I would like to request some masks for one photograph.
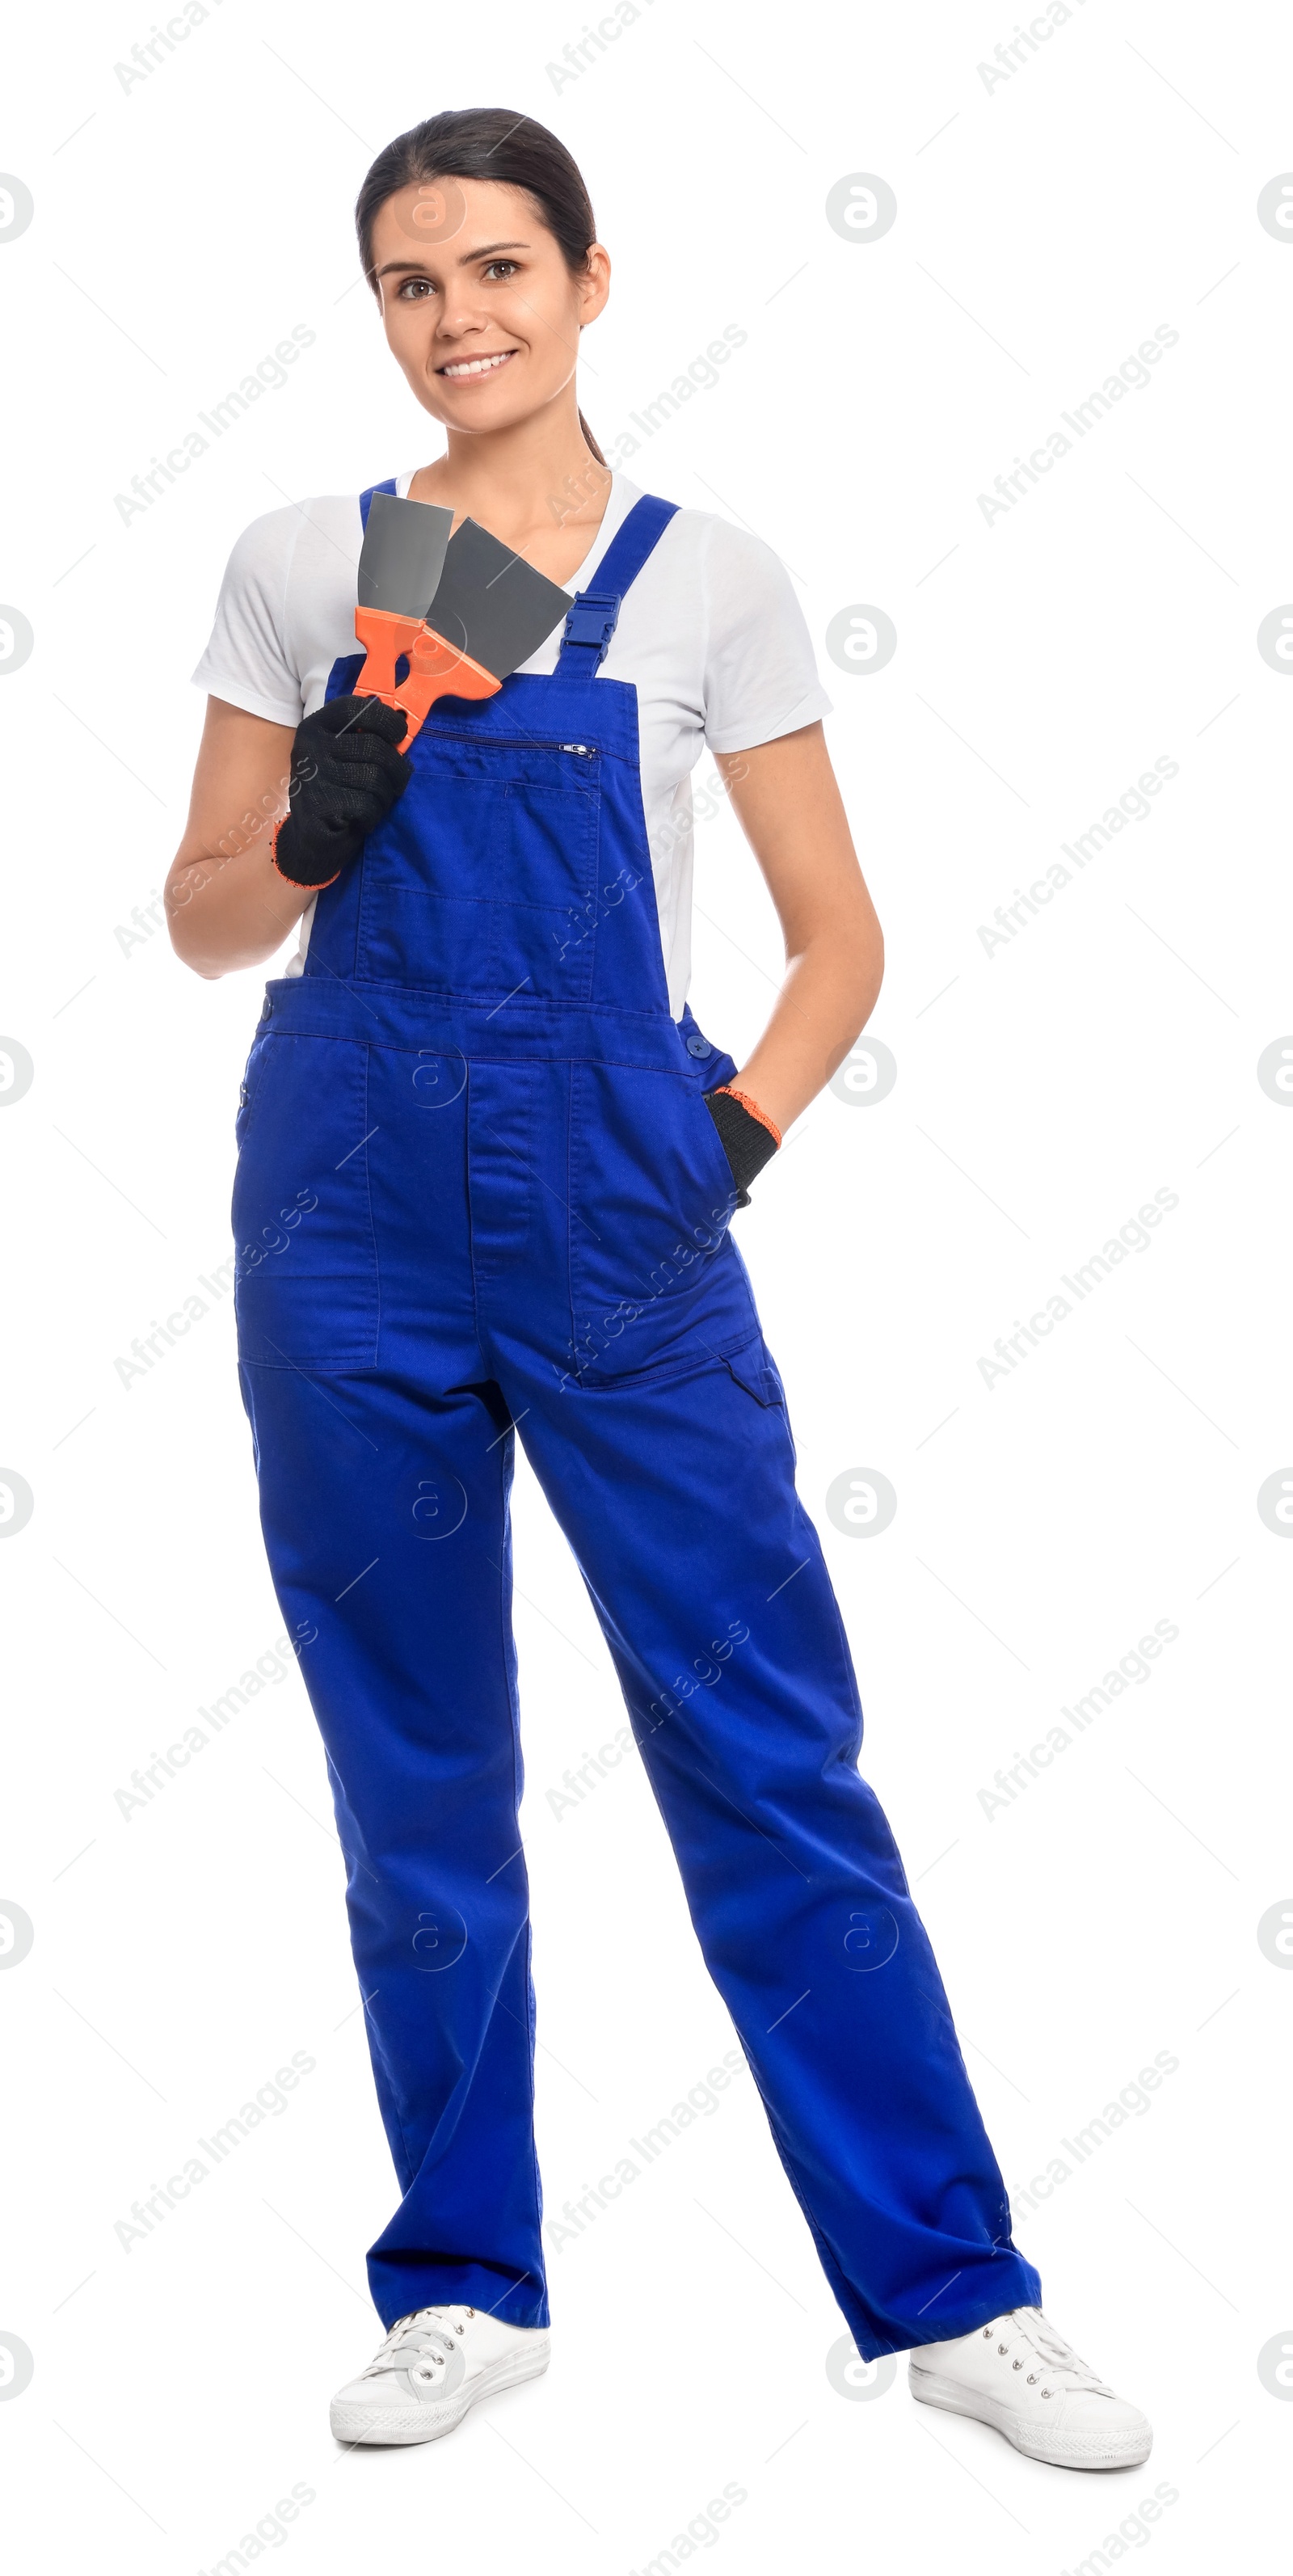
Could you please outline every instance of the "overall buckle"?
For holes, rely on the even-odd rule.
[[[578,596],[569,610],[563,627],[563,650],[567,645],[589,648],[595,652],[597,667],[604,659],[617,626],[622,594],[588,592]]]

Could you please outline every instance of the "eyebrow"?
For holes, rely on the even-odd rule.
[[[460,255],[457,265],[469,265],[478,260],[496,255],[504,251],[531,247],[528,243],[521,241],[504,241],[472,249]],[[386,262],[376,273],[379,277],[394,273],[425,273],[425,262],[409,260]]]

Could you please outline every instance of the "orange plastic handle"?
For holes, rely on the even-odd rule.
[[[408,721],[401,748],[406,749],[420,729],[434,702],[448,694],[479,701],[498,692],[502,682],[458,647],[450,645],[422,620],[370,608],[356,607],[355,635],[366,647],[366,660],[353,689],[356,695],[373,696],[405,713]],[[406,656],[410,665],[407,677],[397,687],[394,667],[400,656]]]
[[[395,665],[400,655],[409,653],[422,630],[422,618],[359,606],[355,613],[355,636],[366,646],[366,658],[355,687],[355,694],[376,696],[391,704],[396,703]]]

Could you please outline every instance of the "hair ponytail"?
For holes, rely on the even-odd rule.
[[[596,232],[591,200],[576,162],[556,136],[533,119],[502,110],[443,111],[394,139],[376,158],[362,184],[354,212],[363,272],[376,295],[378,291],[373,265],[372,234],[379,208],[404,188],[442,178],[473,179],[524,188],[536,202],[573,275],[583,273]],[[605,468],[607,461],[580,410],[579,425],[593,458]]]

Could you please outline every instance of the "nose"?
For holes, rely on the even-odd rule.
[[[443,358],[450,358],[462,352],[458,344],[479,337],[486,328],[486,319],[473,311],[464,292],[455,304],[447,292],[436,336],[437,348]]]

